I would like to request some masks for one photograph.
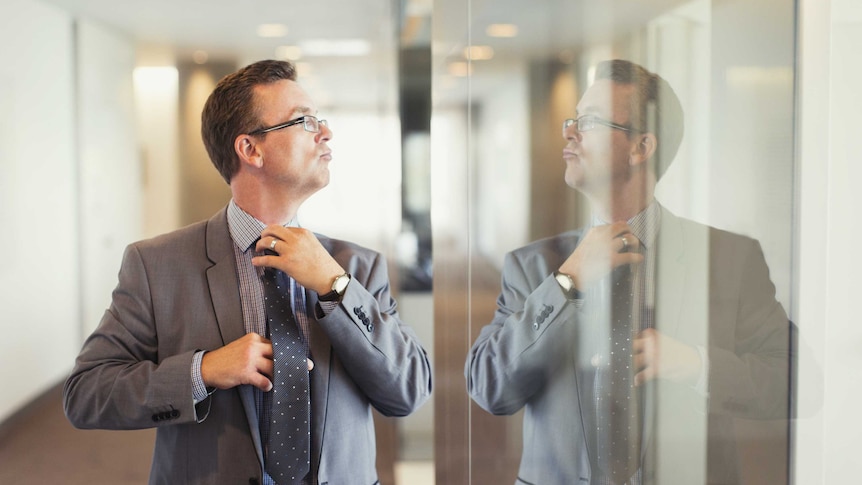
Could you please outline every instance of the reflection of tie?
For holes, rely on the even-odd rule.
[[[597,458],[600,469],[614,483],[625,483],[638,469],[641,443],[640,400],[639,392],[633,385],[634,368],[632,358],[632,340],[637,327],[637,311],[633,311],[633,273],[628,265],[616,269],[613,274],[610,342],[607,347],[610,352],[608,366],[600,371],[597,377],[598,392],[596,401],[598,425],[597,436]]]
[[[291,308],[290,281],[286,273],[268,267],[264,272],[264,294],[268,328],[273,347],[274,370],[273,375],[273,390],[270,394],[271,406],[270,416],[261,417],[270,426],[262,425],[262,441],[265,446],[265,464],[267,473],[280,485],[290,483],[299,483],[308,474],[310,441],[309,420],[309,380],[306,345],[298,329]]]

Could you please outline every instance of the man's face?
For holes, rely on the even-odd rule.
[[[321,125],[318,133],[307,132],[300,123],[261,135],[258,145],[263,157],[263,169],[268,181],[282,186],[299,197],[307,197],[327,185],[329,181],[329,163],[331,159],[331,152],[327,145],[333,134],[328,127]],[[260,121],[263,126],[272,126],[307,115],[317,116],[317,108],[307,94],[295,81],[285,80],[255,87],[255,102],[259,110]]]
[[[630,158],[635,142],[627,132],[599,124],[590,130],[578,133],[576,124],[564,129],[563,136],[567,143],[563,151],[563,158],[566,164],[565,180],[568,185],[590,195],[604,194],[622,187],[629,178],[631,173]],[[577,117],[589,115],[624,126],[631,126],[630,114],[630,102],[635,90],[633,85],[620,84],[602,78],[587,89],[577,106]]]

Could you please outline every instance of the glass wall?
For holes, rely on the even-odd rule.
[[[634,483],[785,483],[788,479],[793,316],[794,86],[795,5],[792,0],[730,1],[577,2],[552,0],[533,2],[435,0],[433,26],[432,204],[434,251],[436,483],[593,483],[599,476],[634,476]],[[617,337],[615,286],[625,268],[634,286],[628,331]],[[658,102],[627,88],[636,81],[617,78],[617,70],[640,73],[630,62],[660,76]],[[616,458],[605,443],[613,438],[616,443],[629,441],[632,452]],[[625,375],[638,381],[619,391],[608,375]],[[612,354],[630,356],[618,372]],[[623,413],[631,420],[619,432],[617,421]],[[613,464],[634,456],[626,471]],[[575,291],[565,292],[566,276],[572,276]],[[672,114],[676,98],[683,116]]]

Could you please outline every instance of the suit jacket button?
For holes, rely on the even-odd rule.
[[[152,415],[152,419],[154,422],[158,422],[160,419],[159,415],[158,414],[154,414]]]
[[[172,410],[170,414],[171,418],[178,418],[180,415],[180,411],[178,410]]]
[[[532,327],[534,330],[538,330],[539,328],[539,324],[538,322],[534,322],[532,326]]]
[[[544,322],[546,318],[546,315],[542,314],[536,319],[536,323],[539,324],[545,323]]]
[[[373,324],[369,323],[366,326],[367,329],[369,333],[373,332],[374,326]]]
[[[362,311],[361,307],[354,307],[353,311],[355,315],[359,316]]]

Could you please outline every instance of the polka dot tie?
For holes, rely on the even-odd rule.
[[[609,353],[608,365],[600,370],[597,376],[596,412],[597,418],[597,461],[602,472],[613,484],[625,483],[638,470],[641,444],[641,417],[639,389],[633,386],[634,369],[632,355],[632,343],[637,323],[633,306],[633,273],[628,265],[614,270],[611,291],[611,329],[606,348]]]
[[[307,365],[307,347],[297,327],[291,307],[290,279],[285,273],[268,267],[264,273],[264,293],[268,332],[273,346],[274,369],[273,374],[273,389],[270,393],[271,404],[268,430],[262,425],[262,438],[265,448],[265,465],[267,473],[279,485],[300,483],[309,471],[310,430],[309,425],[309,375]]]

